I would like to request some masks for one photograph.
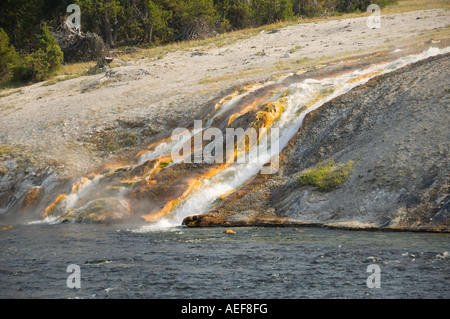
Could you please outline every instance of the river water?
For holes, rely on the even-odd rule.
[[[354,298],[450,298],[450,234],[391,232],[352,231],[321,228],[234,228],[235,234],[225,234],[223,228],[209,228],[193,229],[180,226],[156,229],[140,225],[52,224],[38,222],[13,225],[9,228],[0,227],[0,298],[71,298],[104,299],[109,298],[196,299],[200,298],[231,299],[249,298],[253,299]],[[71,264],[78,265],[81,288],[67,288],[67,278],[73,274],[66,269]],[[371,274],[367,269],[372,263],[379,266],[380,288],[369,288],[366,281]]]

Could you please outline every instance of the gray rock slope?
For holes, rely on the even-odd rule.
[[[220,205],[206,215],[190,218],[191,225],[248,225],[265,219],[277,221],[281,224],[289,220],[300,223],[349,228],[436,231],[448,232],[450,228],[449,164],[450,122],[449,110],[450,92],[450,54],[425,60],[388,74],[376,78],[344,95],[329,102],[307,116],[303,125],[281,154],[279,174],[269,177],[258,177],[251,183],[227,198]],[[353,169],[347,180],[336,189],[328,192],[319,191],[315,186],[299,186],[298,179],[306,170],[333,159],[338,165],[353,161]]]

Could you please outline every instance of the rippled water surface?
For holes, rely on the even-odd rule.
[[[351,231],[313,228],[235,228],[236,234],[225,234],[223,228],[192,229],[180,227],[159,230],[133,225],[49,224],[39,223],[18,225],[8,229],[0,228],[0,298],[286,298],[450,298],[450,279],[449,234]],[[81,289],[68,289],[66,283],[69,275],[66,271],[69,264],[79,264],[81,272]],[[367,284],[367,267],[372,264],[380,265],[381,289],[368,289]]]

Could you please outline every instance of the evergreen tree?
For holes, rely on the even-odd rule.
[[[31,54],[24,57],[22,61],[17,64],[12,68],[13,78],[20,81],[27,82],[36,82],[44,80],[54,73],[61,64],[63,60],[63,53],[57,44],[55,39],[51,34],[46,24],[43,24],[41,31],[41,35],[39,43],[39,49]]]
[[[41,31],[41,35],[39,43],[40,48],[46,56],[46,60],[49,65],[49,72],[52,72],[58,68],[62,64],[63,60],[63,54],[60,48],[57,43],[56,39],[52,36],[46,24],[43,24]]]
[[[202,36],[210,31],[220,20],[214,6],[213,0],[192,0],[190,1],[180,1],[179,8],[181,14],[180,18],[181,26],[181,38],[190,39]]]
[[[5,31],[1,28],[0,29],[0,76],[2,76],[7,73],[12,66],[13,65],[17,63],[19,59],[17,52],[15,50],[14,46],[10,45],[9,37],[8,36]]]
[[[82,27],[100,34],[107,45],[114,46],[116,41],[120,25],[119,21],[124,13],[124,5],[118,0],[77,0],[76,2],[80,7],[82,15],[82,20],[86,25],[83,24]]]
[[[168,10],[164,10],[160,5],[157,5],[153,0],[148,0],[147,5],[147,9],[148,19],[145,25],[145,38],[146,42],[151,43],[153,40],[153,35],[156,34],[163,38],[168,38],[172,33],[170,28],[168,28],[168,20],[172,17],[172,13]]]
[[[224,20],[228,21],[232,29],[237,29],[246,28],[250,27],[254,25],[254,15],[253,11],[251,7],[251,2],[247,0],[216,0],[215,4],[217,12],[219,12]]]

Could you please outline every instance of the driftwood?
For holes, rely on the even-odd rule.
[[[64,55],[64,62],[68,63],[94,61],[109,55],[109,50],[100,36],[94,33],[89,32],[84,34],[79,30],[75,31],[67,27],[66,23],[62,23],[58,29],[53,34],[57,41]]]

